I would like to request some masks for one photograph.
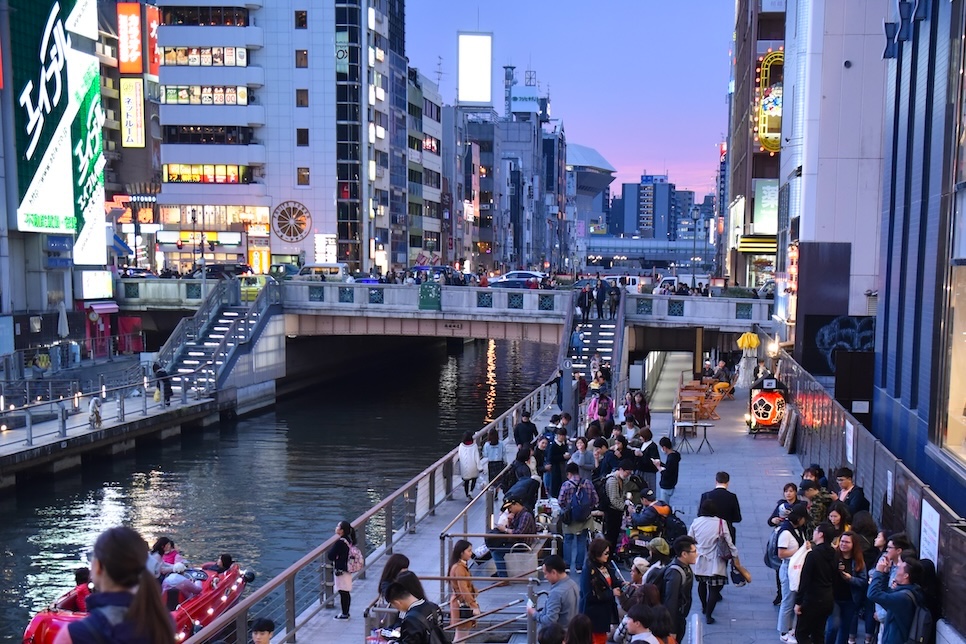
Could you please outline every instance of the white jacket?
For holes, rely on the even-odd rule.
[[[461,476],[464,480],[474,479],[479,477],[482,467],[481,457],[479,450],[475,442],[469,445],[461,443],[458,450]]]
[[[724,577],[727,573],[727,562],[717,556],[716,544],[719,534],[719,528],[730,549],[733,558],[738,556],[738,551],[731,538],[727,522],[716,517],[697,517],[691,524],[688,534],[697,541],[698,561],[690,567],[695,575],[708,576],[718,575]]]

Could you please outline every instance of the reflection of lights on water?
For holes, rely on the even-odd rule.
[[[484,424],[492,422],[495,414],[497,393],[496,388],[497,383],[496,374],[496,341],[492,339],[487,340],[486,359],[486,374],[485,413]]]

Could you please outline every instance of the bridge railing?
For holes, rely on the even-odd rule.
[[[641,294],[629,294],[626,299],[625,320],[629,323],[639,323],[644,324],[656,322],[677,325],[701,324],[711,326],[733,325],[751,328],[754,323],[770,329],[773,302],[768,300],[737,298]]]
[[[249,618],[254,615],[269,617],[280,627],[275,641],[294,642],[300,630],[313,620],[322,609],[333,606],[336,598],[333,570],[325,555],[338,538],[333,535],[317,546],[284,571],[258,588],[206,627],[203,631],[187,640],[185,644],[202,644],[222,637],[232,641],[245,641]],[[425,518],[435,513],[437,507],[451,495],[454,489],[459,448],[455,448],[350,523],[360,536],[359,547],[366,556],[365,566],[358,575],[362,578],[387,555],[392,554],[394,545],[408,533],[415,533],[417,525]],[[512,431],[513,422],[522,409],[540,409],[556,400],[556,380],[551,380],[539,387],[476,433],[477,438],[493,427],[498,430],[502,440]],[[225,636],[225,630],[234,628],[235,640]]]
[[[454,286],[441,286],[438,302],[421,301],[420,287],[415,285],[403,285],[294,281],[283,283],[283,302],[286,309],[324,310],[349,312],[362,309],[382,310],[386,312],[419,314],[420,311],[470,315],[499,313],[527,317],[551,317],[556,320],[565,316],[572,303],[573,293],[568,290],[509,289]]]

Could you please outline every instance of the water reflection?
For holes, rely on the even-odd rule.
[[[367,371],[278,405],[275,410],[202,434],[187,434],[169,446],[140,448],[128,457],[98,464],[79,475],[53,483],[41,481],[12,498],[0,499],[0,641],[18,641],[31,615],[72,585],[73,572],[102,529],[122,523],[136,527],[150,543],[162,535],[172,537],[189,561],[203,563],[226,551],[258,573],[256,584],[270,579],[331,535],[337,520],[355,518],[456,445],[463,430],[476,429],[541,383],[552,372],[556,349],[532,343],[502,341],[467,344],[460,355],[448,355],[443,345],[418,356],[386,356],[375,379]],[[367,526],[367,538],[380,539],[386,528],[381,519]],[[402,522],[402,505],[396,505],[394,521]]]

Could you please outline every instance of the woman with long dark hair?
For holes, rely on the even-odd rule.
[[[588,549],[588,557],[581,572],[578,611],[588,617],[592,626],[593,644],[605,644],[612,625],[618,622],[618,615],[616,595],[620,593],[623,580],[616,566],[610,559],[611,542],[601,537],[592,541]]]
[[[389,584],[396,580],[399,574],[409,568],[410,562],[409,558],[405,555],[400,553],[394,553],[387,558],[383,570],[378,586],[380,598],[384,595],[385,590]]]
[[[592,621],[587,615],[578,613],[571,620],[567,627],[564,639],[564,644],[595,644],[606,641],[606,634],[603,640],[599,640],[596,633],[593,632],[593,626]]]
[[[472,544],[468,540],[461,539],[455,542],[450,559],[449,571],[451,591],[449,604],[450,612],[450,623],[455,624],[468,618],[467,611],[472,615],[479,615],[480,610],[477,598],[478,592],[472,581],[472,576],[468,568],[473,552]],[[476,624],[474,620],[458,625],[455,631],[455,640],[462,640]]]
[[[87,598],[88,617],[71,623],[57,633],[55,644],[71,644],[75,641],[89,641],[93,633],[98,640],[117,642],[147,644],[171,644],[175,637],[173,621],[162,600],[158,583],[146,567],[147,543],[135,530],[127,527],[116,527],[107,530],[100,535],[95,543],[91,567],[91,577],[98,591]],[[114,625],[107,615],[119,608],[124,609],[122,621]]]
[[[498,476],[505,466],[505,452],[504,447],[500,440],[498,431],[494,428],[491,428],[488,433],[483,448],[483,456],[488,462],[487,469],[488,479],[491,484]]]
[[[834,605],[834,611],[827,623],[824,641],[839,644],[854,643],[857,634],[859,611],[865,602],[869,574],[864,559],[864,554],[860,544],[861,538],[851,530],[840,534],[838,546],[835,551],[837,570],[832,582]]]
[[[327,558],[333,565],[335,572],[334,588],[339,593],[341,606],[341,613],[335,616],[334,619],[347,620],[350,616],[351,593],[353,580],[352,574],[348,572],[348,561],[351,545],[356,545],[356,534],[354,529],[348,521],[340,521],[335,528],[335,533],[339,538],[328,551]]]

